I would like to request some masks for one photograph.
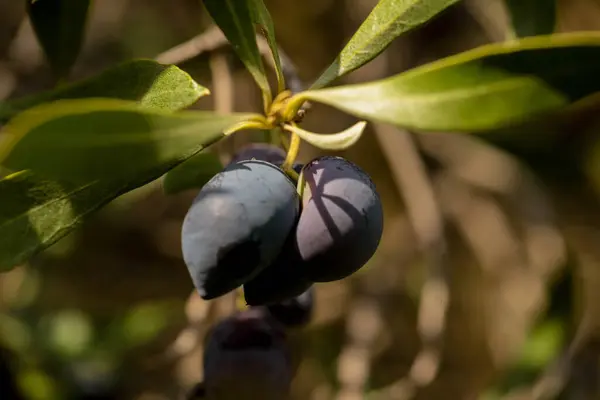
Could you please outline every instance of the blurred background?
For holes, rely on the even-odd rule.
[[[309,326],[291,333],[290,340],[299,363],[291,399],[536,399],[541,398],[600,399],[600,269],[600,168],[597,106],[571,108],[560,115],[480,136],[430,133],[415,135],[387,125],[371,124],[357,145],[341,154],[364,168],[374,179],[385,207],[385,232],[376,256],[357,274],[343,281],[316,285],[316,310]],[[73,233],[28,263],[0,276],[0,398],[42,400],[69,399],[179,399],[202,378],[202,342],[206,330],[233,311],[231,297],[205,303],[192,294],[192,283],[181,257],[180,227],[195,191],[165,197],[158,181],[114,201]],[[129,58],[152,58],[204,31],[211,23],[198,0],[102,0],[93,4],[83,49],[71,78],[82,79]],[[430,61],[508,37],[508,21],[502,0],[463,0],[422,27],[396,40],[379,58],[339,82],[352,83],[382,78]],[[296,67],[300,78],[309,84],[326,68],[376,3],[372,0],[265,0],[273,16],[280,46]],[[0,0],[0,99],[14,98],[54,87],[53,77],[24,13],[24,1]],[[194,108],[261,112],[260,92],[230,51],[197,56],[179,65],[214,93],[200,100]],[[596,0],[558,0],[557,31],[600,30],[600,3]],[[304,128],[321,133],[341,131],[356,121],[351,117],[326,106],[314,105],[304,121]],[[262,139],[260,133],[241,133],[215,147],[225,159],[246,143]],[[306,144],[299,159],[306,162],[322,153]]]

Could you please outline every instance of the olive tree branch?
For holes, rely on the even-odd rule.
[[[213,89],[213,107],[216,112],[224,114],[234,112],[234,86],[233,79],[227,57],[222,51],[215,50],[210,53],[209,58],[209,66],[211,73]],[[233,152],[235,148],[235,134],[217,143],[216,144],[216,149],[223,164],[227,163],[229,157]]]
[[[231,44],[217,25],[213,25],[200,34],[187,41],[176,46],[162,53],[155,57],[156,61],[163,64],[180,64],[203,54],[221,49]],[[293,94],[304,90],[304,85],[298,75],[295,65],[283,50],[280,47],[278,50],[283,74],[288,88]],[[274,60],[267,41],[263,36],[257,34],[256,38],[259,51],[271,68],[275,68]]]
[[[373,349],[375,345],[383,326],[382,315],[379,303],[372,296],[363,295],[352,303],[346,322],[346,332],[347,342],[338,356],[337,376],[340,388],[335,398],[337,400],[352,400],[364,398],[364,391],[369,379]]]
[[[444,230],[444,219],[425,165],[415,140],[411,133],[388,125],[374,124],[375,135],[381,144],[381,148],[391,168],[393,176],[405,202],[408,217],[415,233],[418,248],[425,258],[428,276],[421,290],[421,299],[418,312],[417,326],[422,342],[422,350],[417,354],[407,377],[395,384],[397,391],[403,393],[399,398],[412,398],[416,389],[429,385],[437,376],[441,359],[442,340],[446,324],[446,316],[449,304],[449,286],[445,259],[447,248]]]

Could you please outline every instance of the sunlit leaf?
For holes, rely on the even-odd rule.
[[[137,103],[118,100],[86,99],[82,100],[62,100],[32,108],[17,116],[4,127],[5,140],[0,143],[0,163],[12,171],[20,171],[0,179],[0,268],[5,270],[25,261],[32,255],[52,244],[71,231],[89,214],[121,195],[156,179],[181,162],[223,137],[222,132],[230,126],[254,115],[250,114],[219,115],[210,112],[188,111],[175,114],[142,109]]]
[[[488,45],[434,62],[382,80],[360,84],[308,91],[297,95],[289,103],[290,111],[308,99],[333,106],[364,119],[371,119],[419,130],[470,131],[484,131],[505,126],[563,108],[600,90],[600,81],[596,78],[600,67],[600,33],[594,32],[531,37],[513,41]]]
[[[57,77],[62,78],[67,76],[79,54],[83,41],[87,17],[91,1],[87,0],[45,0],[36,2],[27,1],[27,10],[34,30],[43,50]]]
[[[256,36],[254,22],[255,18],[255,14],[252,10],[250,0],[203,0],[204,5],[214,21],[220,28],[231,43],[234,50],[261,89],[266,100],[271,101],[271,91],[262,60],[256,41]]]
[[[554,32],[556,22],[557,4],[557,0],[504,0],[508,9],[513,29],[515,36],[522,37],[549,34]]]
[[[202,152],[190,158],[171,170],[165,175],[163,183],[163,189],[166,194],[174,194],[191,189],[200,189],[215,175],[223,169],[223,165],[216,154]]]
[[[329,84],[336,79],[353,71],[372,60],[389,46],[392,41],[402,34],[423,24],[459,0],[380,0],[335,60],[323,73],[311,87],[312,89],[321,88]]]
[[[64,86],[55,90],[39,93],[4,103],[0,103],[0,122],[5,122],[18,113],[39,104],[61,99],[88,98],[110,98],[137,101],[146,108],[161,110],[174,111],[185,108],[193,104],[201,97],[209,94],[209,90],[199,85],[184,71],[175,66],[163,65],[151,60],[133,60],[108,69],[97,75],[85,80]]]
[[[274,59],[278,83],[278,91],[281,92],[285,89],[284,84],[284,80],[275,33],[275,28],[270,13],[262,0],[250,0],[250,4],[251,8],[254,13],[254,23],[259,26],[267,41],[271,50]]]
[[[339,133],[329,134],[319,134],[307,131],[295,126],[286,126],[286,130],[287,130],[296,134],[305,141],[321,149],[328,150],[343,150],[348,148],[355,144],[360,138],[366,126],[366,122],[362,121]]]

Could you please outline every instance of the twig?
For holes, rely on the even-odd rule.
[[[220,29],[216,26],[211,26],[199,35],[164,52],[155,57],[156,61],[163,64],[180,64],[201,55],[218,49],[228,45],[228,41]]]
[[[500,280],[499,285],[507,290],[507,285],[516,278],[524,284],[510,287],[510,299],[504,307],[519,308],[519,312],[513,314],[510,323],[517,334],[513,339],[524,340],[524,333],[530,329],[535,315],[544,305],[544,281],[538,272],[529,267],[527,255],[508,217],[494,197],[469,186],[446,171],[436,181],[438,191],[444,199],[444,211],[449,219],[453,222],[459,233],[484,271]],[[560,386],[565,364],[560,358],[547,372],[543,379],[531,389],[521,390],[510,395],[510,399],[534,400],[551,399],[550,394],[556,392]],[[488,340],[492,342],[490,349],[498,348],[494,343],[507,333],[499,333],[493,324]],[[488,238],[495,238],[492,242]]]
[[[226,55],[220,51],[211,51],[209,58],[209,67],[211,72],[213,89],[213,106],[216,112],[226,114],[234,111],[234,85],[228,61]],[[227,163],[235,148],[235,134],[216,144],[216,149],[223,164]]]
[[[597,272],[598,258],[598,253],[596,249],[597,235],[596,230],[583,227],[567,228],[567,234],[570,238],[571,248],[578,260],[580,279],[586,283],[582,291],[584,292],[583,313],[573,339],[566,350],[559,355],[554,363],[547,368],[532,386],[518,389],[506,396],[503,400],[550,400],[556,398],[568,385],[570,390],[569,397],[575,400],[582,399],[593,399],[599,397],[598,376],[598,356],[600,352],[600,343],[597,337],[599,329],[599,324],[596,320],[598,314],[596,296],[594,291],[598,286],[600,277]]]
[[[565,246],[562,236],[554,222],[554,213],[547,200],[545,194],[531,173],[510,156],[471,138],[447,135],[423,137],[420,142],[422,149],[443,165],[446,177],[441,178],[439,191],[444,199],[444,206],[450,220],[454,220],[457,227],[483,268],[495,274],[501,269],[505,273],[511,270],[518,272],[521,276],[533,274],[538,282],[542,282],[557,269],[564,260]],[[545,369],[540,378],[531,386],[517,388],[506,395],[503,400],[548,400],[556,398],[568,379],[572,362],[573,344]],[[518,241],[519,234],[513,231],[508,218],[491,196],[502,196],[516,210],[516,217],[523,226],[522,243]],[[525,310],[526,321],[537,311],[522,301],[518,302]],[[493,243],[484,238],[494,237]],[[536,290],[529,295],[536,296]]]
[[[229,42],[218,26],[213,25],[205,31],[191,39],[168,50],[158,55],[155,59],[157,62],[165,64],[180,64],[203,54],[214,51],[229,45]],[[304,85],[298,75],[295,65],[283,50],[278,47],[282,70],[288,89],[293,93],[297,93],[304,90]],[[273,69],[275,64],[267,40],[262,36],[258,34],[256,38],[259,51]]]
[[[357,301],[352,306],[348,317],[346,330],[348,339],[348,343],[343,349],[339,356],[337,373],[340,384],[340,390],[336,396],[337,400],[359,400],[364,398],[364,389],[367,384],[370,373],[370,367],[372,350],[380,333],[382,325],[380,307],[374,299],[366,297]]]
[[[583,333],[586,336],[572,342],[566,350],[557,357],[555,361],[544,370],[540,378],[530,387],[518,388],[503,397],[503,400],[552,400],[557,398],[566,387],[570,386],[569,398],[576,400],[584,400],[598,398],[598,357],[600,353],[599,341],[589,334]],[[580,325],[578,335],[582,334],[584,330]]]
[[[422,290],[417,323],[423,346],[413,363],[407,378],[396,385],[409,398],[417,388],[429,385],[436,377],[439,369],[443,334],[445,329],[447,311],[449,304],[449,288],[446,268],[444,260],[447,247],[444,232],[444,220],[426,169],[411,134],[388,125],[374,124],[375,134],[381,144],[382,150],[389,164],[406,205],[408,217],[413,227],[419,249],[426,259],[428,276]]]
[[[556,361],[545,370],[537,382],[530,387],[522,388],[518,388],[510,392],[505,396],[503,396],[503,400],[550,400],[555,399],[562,390],[570,373],[570,365],[571,363],[569,354],[563,354]]]
[[[512,34],[510,18],[506,9],[505,3],[501,0],[465,0],[464,6],[468,12],[472,15],[473,19],[481,26],[490,41],[495,42],[500,42],[509,38]]]

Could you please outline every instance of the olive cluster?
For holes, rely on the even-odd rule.
[[[242,286],[246,303],[252,306],[273,305],[300,295],[317,282],[328,282],[345,278],[357,271],[372,257],[378,246],[383,230],[383,211],[377,191],[369,176],[356,165],[341,157],[325,156],[294,168],[301,176],[301,188],[280,168],[285,158],[285,153],[278,147],[262,144],[255,144],[241,150],[223,170],[212,178],[199,192],[185,217],[182,229],[182,247],[184,259],[199,295],[206,300],[217,298]]]
[[[287,155],[279,147],[254,143],[235,155],[229,164],[200,190],[185,218],[182,230],[183,255],[194,283],[201,297],[207,300],[216,298],[242,286],[248,309],[238,312],[219,322],[208,335],[204,357],[204,381],[196,386],[189,399],[243,399],[282,400],[289,391],[295,368],[287,341],[287,329],[305,326],[309,322],[314,306],[314,283],[343,279],[360,269],[373,255],[382,236],[383,214],[379,197],[369,176],[354,164],[340,157],[320,157],[305,165],[296,164],[292,167],[300,176],[300,185],[281,169]]]

